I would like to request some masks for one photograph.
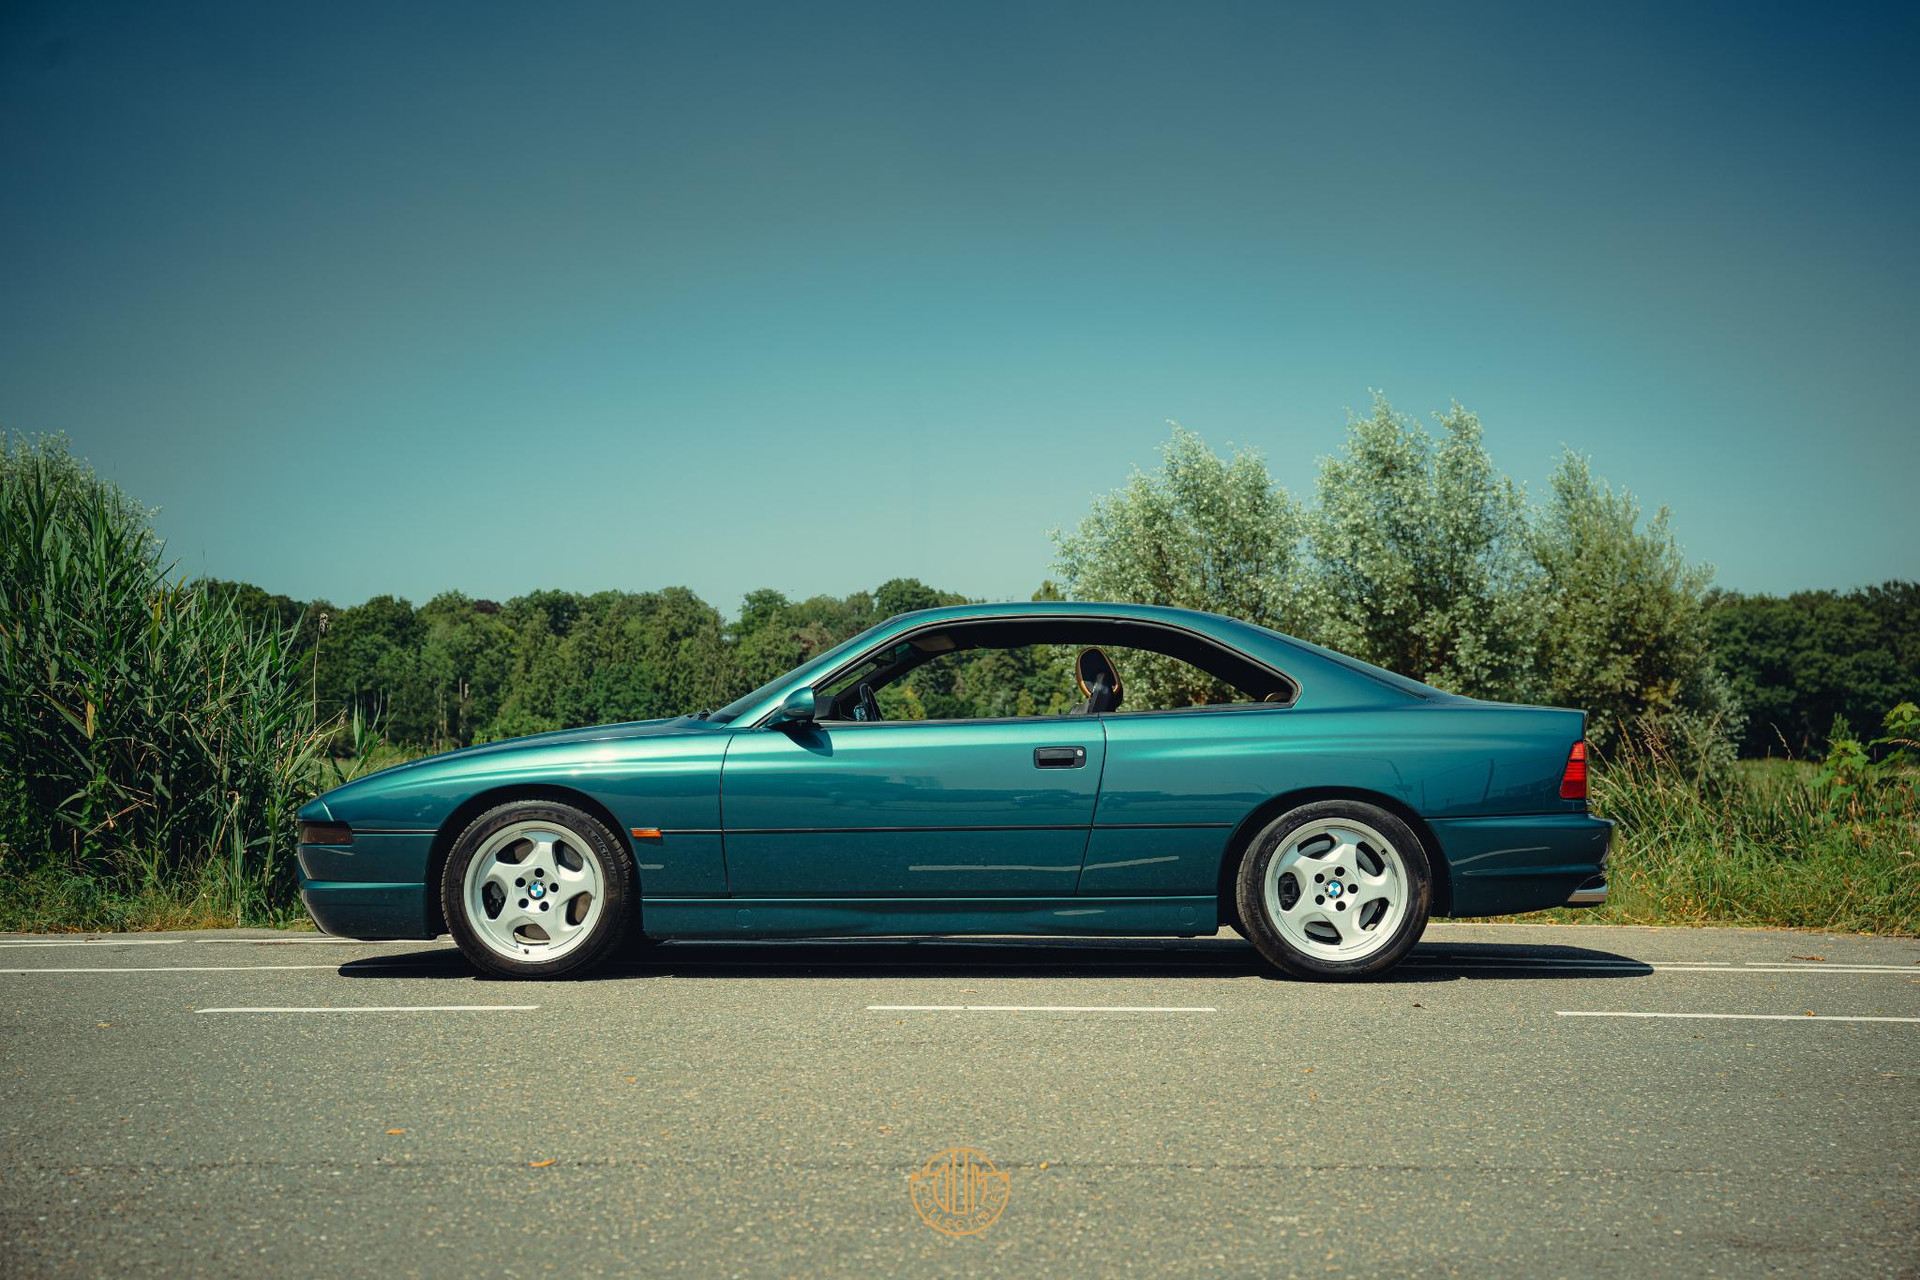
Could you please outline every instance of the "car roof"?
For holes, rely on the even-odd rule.
[[[1104,617],[1165,621],[1204,628],[1216,623],[1241,628],[1248,625],[1220,615],[1183,607],[1132,603],[1049,600],[1045,601],[981,602],[935,607],[898,614],[886,620],[890,623],[910,621],[916,625],[929,621],[952,620],[974,620],[987,617],[1030,616]]]

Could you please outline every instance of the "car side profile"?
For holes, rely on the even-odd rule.
[[[1587,812],[1583,712],[1485,702],[1443,692],[1312,644],[1218,615],[1160,606],[1040,602],[939,608],[892,617],[716,711],[516,738],[421,759],[345,784],[301,809],[302,898],[323,931],[360,939],[452,937],[478,970],[510,978],[585,975],[631,945],[662,940],[948,934],[1202,936],[1230,924],[1279,970],[1303,978],[1350,978],[1382,973],[1408,954],[1432,916],[1488,916],[1604,901],[1612,824]],[[929,709],[957,678],[991,686],[997,671],[1026,673],[1022,690],[984,690],[1006,714],[944,718]]]

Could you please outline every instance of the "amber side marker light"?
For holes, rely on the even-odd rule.
[[[1562,777],[1559,793],[1562,799],[1583,800],[1588,797],[1588,778],[1586,744],[1582,741],[1573,744]]]
[[[637,839],[662,839],[662,831],[658,828],[631,827],[631,835]]]
[[[353,844],[352,830],[346,824],[302,822],[300,826],[300,840],[301,844],[342,846]]]

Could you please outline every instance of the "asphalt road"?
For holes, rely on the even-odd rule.
[[[1711,1275],[1920,1274],[1920,943],[1765,931],[1440,925],[1390,981],[1318,986],[1268,978],[1234,936],[1185,942],[959,941],[669,945],[597,982],[525,984],[476,980],[448,944],[369,944],[247,933],[0,939],[5,1105],[0,1108],[0,1273],[38,1274],[795,1275],[856,1270],[890,1274]],[[954,1239],[926,1226],[909,1200],[908,1174],[951,1145],[974,1147],[1010,1176],[1005,1212],[981,1235]]]

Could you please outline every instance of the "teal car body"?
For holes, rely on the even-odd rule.
[[[312,801],[299,814],[312,832],[350,830],[350,840],[300,845],[302,897],[323,931],[358,938],[431,938],[445,931],[438,889],[441,868],[464,825],[493,805],[525,797],[564,801],[597,816],[627,845],[638,873],[640,930],[653,938],[774,937],[934,933],[1204,935],[1233,920],[1232,873],[1248,836],[1274,815],[1315,799],[1362,799],[1402,817],[1421,840],[1433,870],[1433,914],[1478,917],[1601,900],[1612,825],[1560,793],[1571,747],[1584,737],[1582,712],[1491,703],[1451,695],[1296,639],[1217,615],[1151,606],[1043,602],[934,609],[892,618],[714,714],[568,730],[477,746],[415,761],[352,782]],[[972,720],[778,723],[783,705],[850,664],[934,627],[1026,620],[1154,629],[1229,651],[1289,681],[1290,700],[1103,714]]]

